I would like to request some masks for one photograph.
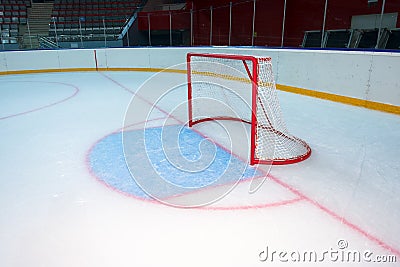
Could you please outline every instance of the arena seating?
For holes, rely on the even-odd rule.
[[[1,0],[0,5],[0,25],[1,39],[2,43],[17,43],[18,38],[19,34],[19,24],[27,24],[27,9],[31,4],[30,0]]]
[[[142,0],[59,0],[55,0],[50,27],[49,36],[54,39],[56,35],[59,40],[79,40],[81,37],[85,40],[104,40],[105,36],[108,40],[112,40],[117,37],[125,23],[141,5]]]

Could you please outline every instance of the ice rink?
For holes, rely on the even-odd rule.
[[[205,206],[194,208],[178,208],[150,199],[136,187],[126,168],[122,150],[122,129],[136,130],[169,127],[179,130],[186,120],[184,107],[174,108],[186,98],[184,86],[161,98],[172,81],[184,85],[187,76],[177,73],[162,73],[156,83],[140,86],[155,74],[151,72],[73,72],[11,75],[0,76],[0,266],[97,266],[293,266],[400,266],[400,118],[400,116],[278,91],[283,115],[290,132],[308,142],[312,150],[311,158],[299,163],[285,166],[273,166],[270,172],[264,167],[257,169],[247,166],[246,142],[231,154],[220,148],[226,146],[223,140],[216,140],[221,146],[210,146],[205,142],[199,149],[212,152],[223,164],[225,157],[233,158],[234,165],[245,170],[245,176],[221,198]],[[180,192],[172,197],[176,203],[194,203],[198,200],[218,195],[235,181],[228,179],[217,186],[196,191]],[[144,179],[150,171],[143,166],[147,155],[137,150],[134,143],[126,145],[132,149],[132,161],[138,166],[137,175]],[[249,194],[249,186],[253,178],[262,179],[267,175],[267,179],[256,193]],[[192,155],[197,153],[183,148],[176,150],[171,149],[171,153]],[[167,200],[172,195],[154,185],[155,190]],[[202,141],[201,136],[187,130],[188,139]],[[128,122],[124,116],[129,109],[134,109]],[[197,178],[201,184],[209,176]],[[206,137],[214,134],[204,129]],[[202,132],[201,124],[195,131]],[[173,117],[166,115],[176,111]]]

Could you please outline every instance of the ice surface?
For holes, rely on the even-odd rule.
[[[262,262],[258,256],[266,249],[280,251],[315,251],[338,250],[338,239],[347,240],[349,250],[370,251],[375,255],[397,255],[397,263],[368,263],[368,266],[398,266],[400,258],[400,159],[397,154],[400,149],[400,117],[393,115],[287,93],[279,93],[283,113],[289,130],[295,135],[307,141],[313,150],[311,157],[302,163],[288,166],[273,166],[270,177],[255,194],[248,194],[249,183],[241,183],[229,194],[206,208],[196,209],[181,209],[127,197],[99,183],[89,165],[88,154],[97,142],[121,130],[125,125],[125,114],[135,92],[144,99],[137,99],[137,110],[144,110],[130,117],[135,127],[142,127],[148,114],[153,115],[152,127],[157,126],[157,118],[165,119],[174,107],[173,103],[185,99],[186,95],[174,95],[159,102],[160,109],[149,113],[151,106],[173,81],[184,82],[185,75],[167,73],[145,90],[140,85],[154,74],[134,72],[83,72],[0,76],[0,167],[0,266],[263,266],[277,264],[279,260]],[[346,266],[354,264],[338,261],[317,263],[318,266]],[[71,96],[76,90],[64,84],[72,85],[80,90],[66,101],[44,108],[39,108]],[[181,197],[193,198],[202,197],[203,191]],[[182,110],[177,110],[175,115],[185,121]],[[115,166],[111,164],[104,169],[114,170]],[[295,266],[310,266],[306,261]],[[115,154],[104,152],[105,157]],[[278,266],[292,265],[286,262]],[[18,116],[9,115],[24,113]]]
[[[118,190],[138,198],[149,199],[154,198],[163,199],[222,185],[233,184],[239,181],[261,176],[262,173],[216,145],[194,131],[182,125],[169,126],[124,132],[124,138],[121,133],[115,133],[106,137],[98,142],[91,150],[88,156],[88,160],[91,170],[98,179],[110,186]]]

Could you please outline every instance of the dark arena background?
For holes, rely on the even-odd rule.
[[[332,1],[314,0],[278,1],[258,0],[223,0],[209,1],[155,0],[151,1],[139,0],[102,1],[86,0],[59,0],[51,1],[21,0],[2,0],[0,6],[0,24],[3,49],[69,48],[82,48],[128,46],[251,46],[274,47],[357,48],[400,49],[400,22],[398,15],[400,8],[397,0],[355,0],[351,1],[341,0]]]

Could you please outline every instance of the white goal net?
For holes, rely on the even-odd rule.
[[[285,125],[281,112],[272,70],[272,65],[270,57],[260,57],[236,55],[214,54],[203,54],[189,53],[187,57],[188,75],[189,121],[189,126],[212,120],[231,120],[245,122],[251,124],[250,143],[250,164],[266,163],[271,164],[286,164],[298,162],[304,160],[310,156],[311,150],[307,143],[289,133]]]

